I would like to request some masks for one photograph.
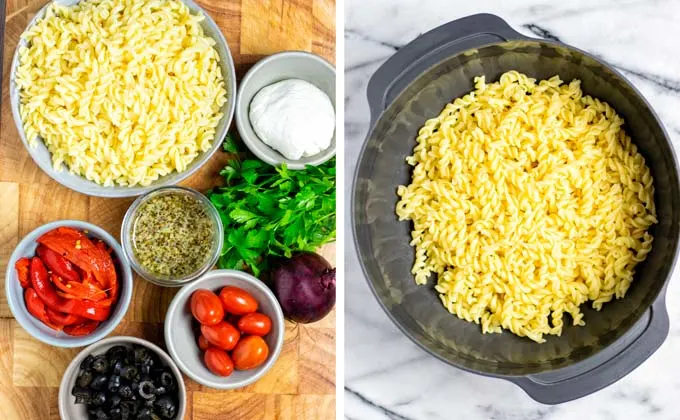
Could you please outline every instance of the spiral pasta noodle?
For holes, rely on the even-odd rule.
[[[606,103],[582,93],[579,79],[564,84],[558,76],[539,82],[513,70],[502,75],[497,83],[486,84],[484,77],[475,78],[475,90],[447,105],[438,117],[428,120],[418,133],[417,144],[406,162],[414,168],[410,185],[399,186],[396,212],[400,220],[413,221],[411,245],[415,248],[415,260],[412,271],[418,284],[425,284],[432,273],[437,275],[436,289],[446,310],[464,320],[481,324],[483,333],[498,333],[504,329],[542,343],[546,334],[561,335],[565,314],[569,314],[574,325],[585,325],[579,306],[589,301],[597,311],[614,298],[623,298],[633,279],[636,264],[643,261],[652,248],[652,237],[647,230],[656,222],[653,179],[642,155],[623,129],[624,120]]]
[[[213,143],[217,126],[222,117],[221,109],[226,100],[226,92],[214,40],[204,34],[200,24],[204,16],[194,16],[184,4],[175,0],[85,0],[69,8],[52,3],[45,16],[23,34],[27,45],[20,48],[15,80],[20,93],[20,114],[28,141],[34,147],[39,136],[50,151],[54,168],[60,170],[63,163],[72,172],[104,186],[120,185],[125,186],[148,185],[157,179],[174,171],[181,172],[202,152],[207,151]]]

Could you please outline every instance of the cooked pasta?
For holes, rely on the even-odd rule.
[[[564,84],[558,76],[539,82],[513,70],[502,75],[499,82],[487,84],[483,76],[475,78],[475,90],[447,105],[438,117],[428,120],[419,132],[415,149],[406,162],[414,167],[410,185],[397,187],[400,200],[395,208],[399,219],[413,221],[412,244],[415,248],[415,260],[412,271],[418,284],[425,284],[432,273],[438,275],[435,288],[447,310],[464,320],[480,324],[483,333],[497,333],[504,329],[542,343],[546,334],[561,335],[565,314],[569,314],[574,325],[585,325],[579,306],[590,300],[597,311],[614,298],[623,298],[633,279],[635,267],[651,251],[653,239],[647,229],[656,222],[653,179],[643,157],[623,129],[624,120],[606,103],[582,93],[579,79]]]
[[[86,0],[70,8],[52,4],[44,17],[22,35],[28,44],[20,49],[15,81],[20,92],[20,114],[27,139],[34,146],[40,137],[51,154],[53,166],[59,171],[65,164],[70,171],[102,185],[144,186],[174,171],[182,172],[197,156],[211,147],[218,123],[222,117],[221,108],[226,101],[226,91],[214,40],[204,34],[200,25],[203,16],[194,16],[184,4],[175,0]]]

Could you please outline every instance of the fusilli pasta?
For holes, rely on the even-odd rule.
[[[502,328],[541,343],[545,334],[561,335],[564,313],[570,314],[574,325],[585,325],[579,306],[589,300],[598,311],[606,301],[624,296],[633,279],[635,266],[651,251],[653,239],[647,229],[656,222],[653,179],[643,157],[623,129],[624,120],[606,103],[582,93],[579,79],[565,85],[558,76],[539,82],[513,70],[502,75],[499,82],[486,84],[484,77],[475,77],[475,90],[447,105],[438,117],[428,120],[419,132],[415,149],[406,161],[414,167],[410,185],[397,187],[400,199],[395,210],[400,220],[413,220],[412,244],[415,248],[415,260],[412,271],[418,284],[426,283],[431,273],[438,275],[436,290],[448,311],[467,321],[479,323],[484,333],[501,332]]]
[[[175,171],[184,171],[197,156],[211,147],[218,123],[222,117],[221,108],[226,101],[226,92],[214,40],[204,34],[200,24],[204,16],[194,16],[184,4],[175,0],[86,0],[70,8],[52,4],[43,18],[27,30],[23,37],[28,43],[19,50],[20,63],[14,77],[20,92],[20,113],[27,138],[32,145],[41,137],[51,154],[54,167],[59,170],[65,163],[70,171],[102,185],[148,185],[160,177]]]

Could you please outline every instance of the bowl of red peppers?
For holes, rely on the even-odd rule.
[[[132,294],[133,279],[131,270],[125,259],[120,245],[111,235],[98,226],[83,221],[68,220],[49,223],[36,229],[24,237],[11,256],[7,268],[5,287],[9,306],[17,322],[33,337],[45,343],[60,347],[77,347],[89,345],[105,337],[119,324],[128,308]]]

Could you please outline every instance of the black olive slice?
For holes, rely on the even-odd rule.
[[[72,388],[72,395],[76,397],[75,404],[89,404],[93,394],[91,390],[84,388],[78,387]]]
[[[171,419],[175,417],[177,410],[177,406],[174,400],[167,396],[163,396],[156,401],[156,407],[158,412],[163,418],[167,419]]]
[[[76,382],[77,386],[81,387],[85,387],[89,386],[95,376],[93,372],[89,370],[84,370],[80,372]]]
[[[152,410],[148,407],[144,407],[138,411],[137,416],[137,420],[152,420],[151,416],[152,414]]]
[[[112,420],[122,420],[122,411],[120,407],[114,407],[116,408],[111,408],[109,411],[109,415],[111,419]]]
[[[160,384],[165,387],[166,387],[166,389],[170,390],[174,389],[175,385],[175,379],[173,375],[169,372],[165,371],[160,376]]]
[[[92,398],[90,402],[91,405],[97,406],[101,406],[105,404],[106,404],[107,398],[105,393],[103,392],[97,392]]]
[[[89,386],[91,387],[89,388],[96,390],[100,390],[102,389],[107,385],[108,381],[108,377],[105,375],[97,375],[91,382]]]
[[[94,357],[94,359],[91,366],[92,370],[93,370],[98,373],[103,373],[107,372],[109,365],[105,355],[99,355]]]
[[[115,345],[107,350],[106,355],[106,357],[110,360],[119,360],[124,359],[127,355],[128,348],[126,346],[120,345]]]
[[[98,408],[95,412],[95,418],[98,420],[110,420],[110,418],[109,416],[103,408]]]
[[[155,387],[151,381],[147,380],[139,383],[139,388],[138,392],[141,397],[145,399],[150,399],[155,398]]]
[[[113,368],[113,374],[117,375],[121,375],[122,370],[125,365],[125,364],[124,360],[118,360],[114,363]]]
[[[151,357],[148,349],[144,347],[138,347],[134,349],[134,359],[135,363],[144,364],[148,363],[151,359]]]
[[[131,365],[125,365],[121,370],[120,376],[125,379],[129,380],[133,380],[138,374],[138,370],[135,366]]]
[[[87,355],[80,365],[80,369],[85,370],[89,370],[94,359],[94,356],[90,355]]]
[[[120,405],[121,409],[121,413],[124,417],[126,415],[131,416],[136,414],[137,412],[137,405],[132,401],[122,401]]]
[[[107,387],[108,390],[113,393],[117,392],[119,388],[121,385],[121,380],[120,376],[116,375],[112,375],[109,379]]]
[[[133,391],[130,385],[124,384],[123,386],[122,384],[118,390],[118,393],[122,398],[127,399],[131,398],[133,394]]]
[[[109,397],[109,405],[111,408],[115,408],[119,406],[122,401],[122,397],[118,395],[115,394]]]

